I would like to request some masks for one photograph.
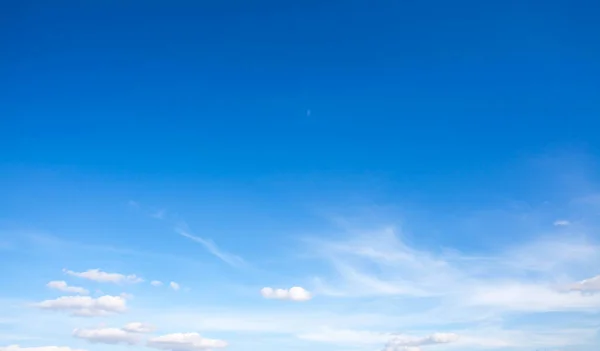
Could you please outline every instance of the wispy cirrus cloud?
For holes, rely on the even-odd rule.
[[[185,225],[182,224],[175,227],[175,231],[180,235],[197,243],[201,245],[210,253],[224,262],[233,267],[237,268],[246,266],[246,262],[240,257],[236,255],[223,251],[211,240],[199,237],[191,234]]]
[[[577,283],[579,275],[592,272],[600,261],[600,247],[588,241],[562,237],[535,240],[486,257],[470,257],[466,255],[428,252],[412,248],[402,241],[393,228],[385,228],[379,231],[372,231],[335,241],[319,239],[309,240],[308,245],[334,269],[335,274],[325,278],[320,277],[318,291],[324,295],[353,297],[397,296],[439,299],[440,303],[449,303],[465,306],[481,306],[508,311],[535,312],[600,310],[600,295],[592,295],[560,289],[566,283]],[[595,286],[595,277],[578,283],[580,287]]]
[[[184,237],[201,245],[211,254],[232,267],[241,268],[248,265],[243,258],[237,255],[225,251],[218,247],[216,243],[213,240],[192,234],[188,226],[185,222],[172,220],[172,216],[168,216],[166,209],[162,209],[158,210],[145,212],[151,217],[163,221],[170,222],[173,226],[174,231],[181,236]],[[141,205],[137,204],[136,208],[141,208]]]

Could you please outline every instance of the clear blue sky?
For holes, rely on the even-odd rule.
[[[0,345],[10,351],[54,345],[96,351],[115,348],[146,348],[177,349],[156,341],[162,334],[172,343],[178,332],[196,332],[208,339],[227,340],[230,350],[383,350],[388,351],[441,350],[595,350],[599,344],[600,281],[581,282],[599,275],[600,257],[597,211],[600,207],[600,3],[592,1],[103,1],[0,1],[0,236],[1,272],[7,280],[0,297]],[[52,280],[89,289],[85,303],[96,303],[101,295],[112,296],[129,309],[99,312],[90,307],[41,307],[35,303],[82,291],[45,285]],[[119,328],[130,322],[151,323],[157,330],[130,347],[87,342],[102,328]],[[263,298],[261,287],[288,289],[297,285],[311,292],[310,301]],[[124,283],[118,274],[134,274],[145,281]],[[205,348],[178,340],[180,350],[197,351]],[[117,274],[103,280],[90,268]],[[94,314],[94,318],[71,317],[69,313]],[[405,339],[393,341],[389,333],[401,333]],[[121,342],[134,335],[120,330]],[[135,295],[121,301],[120,293]]]

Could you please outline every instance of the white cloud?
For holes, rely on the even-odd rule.
[[[178,283],[174,282],[170,282],[170,286],[173,290],[178,291],[180,289],[180,285]]]
[[[557,220],[552,224],[555,226],[566,226],[570,225],[570,221],[566,220]]]
[[[87,295],[89,294],[89,291],[81,287],[71,286],[70,286],[64,281],[50,281],[47,285],[47,287],[65,292],[76,293],[76,294]]]
[[[600,247],[587,241],[572,237],[537,240],[483,257],[469,256],[454,252],[444,251],[437,253],[417,250],[408,246],[396,235],[393,229],[388,228],[382,231],[362,233],[349,239],[337,241],[307,240],[315,252],[333,267],[335,274],[326,278],[317,279],[317,292],[324,295],[356,297],[379,297],[392,296],[416,298],[423,297],[435,298],[444,303],[455,306],[475,306],[493,308],[496,313],[503,311],[517,311],[530,312],[600,310],[600,296],[560,291],[557,286],[578,280],[572,278],[593,270],[600,265]],[[595,286],[595,279],[579,282],[580,290]]]
[[[133,333],[150,333],[154,331],[156,329],[151,325],[139,322],[132,322],[127,324],[122,328],[125,331]]]
[[[179,226],[175,228],[176,232],[182,236],[187,238],[200,244],[208,251],[213,255],[220,259],[231,266],[236,267],[240,267],[245,265],[245,261],[240,257],[220,250],[214,242],[210,240],[195,236],[189,233],[188,230],[184,229],[184,226]]]
[[[163,285],[163,283],[162,282],[157,280],[153,280],[150,284],[153,286],[158,287]]]
[[[143,282],[143,279],[134,275],[125,275],[118,273],[110,273],[104,272],[98,269],[91,269],[84,272],[76,272],[64,269],[64,272],[69,275],[94,281],[103,283],[107,282],[114,283],[136,283]]]
[[[50,346],[28,347],[22,347],[18,345],[11,345],[7,346],[0,346],[0,351],[86,351],[82,349],[74,349],[69,347],[59,346]]]
[[[301,287],[293,287],[289,289],[274,289],[270,287],[266,287],[261,289],[261,294],[264,298],[269,299],[287,300],[294,301],[307,301],[312,298],[312,294],[308,291]]]
[[[73,332],[73,336],[77,338],[84,339],[92,343],[115,344],[123,343],[131,345],[136,344],[139,340],[138,335],[128,332],[125,330],[117,328],[98,328],[94,329],[75,329]]]
[[[384,351],[419,351],[421,346],[449,343],[456,341],[460,338],[457,334],[449,333],[436,333],[425,337],[415,337],[404,335],[398,335],[389,340],[383,350]]]
[[[572,285],[571,290],[575,290],[583,292],[595,292],[600,291],[600,275],[594,277],[580,281]]]
[[[226,341],[214,339],[208,339],[203,337],[197,333],[175,333],[161,336],[148,340],[147,345],[149,347],[162,350],[181,351],[201,351],[219,348],[223,348],[228,345]]]
[[[33,306],[41,309],[59,311],[66,311],[76,316],[84,316],[88,317],[97,316],[101,316],[116,313],[123,313],[126,309],[126,299],[120,296],[114,296],[107,295],[96,298],[94,298],[87,296],[65,296],[51,300],[47,300],[34,304]]]

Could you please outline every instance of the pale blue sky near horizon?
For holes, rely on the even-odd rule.
[[[600,106],[599,4],[592,1],[295,1],[153,1],[50,1],[0,2],[0,271],[6,279],[0,290],[0,351],[144,350],[149,348],[177,351],[230,350],[398,351],[495,350],[594,351],[600,344]],[[264,287],[286,290],[270,294]]]

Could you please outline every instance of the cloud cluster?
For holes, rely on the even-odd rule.
[[[57,311],[66,311],[75,316],[91,317],[96,316],[102,316],[117,313],[122,313],[126,311],[126,299],[121,296],[114,296],[106,295],[97,298],[93,298],[89,296],[65,296],[50,300],[46,300],[35,304],[33,306],[41,309]]]
[[[64,269],[64,273],[73,276],[94,281],[102,283],[139,283],[144,281],[143,279],[133,274],[129,275],[125,275],[118,273],[109,273],[102,271],[99,269],[90,269],[86,271],[82,272],[75,272],[70,270]]]
[[[47,285],[49,288],[65,292],[79,294],[84,295],[88,295],[89,291],[88,290],[81,287],[71,286],[70,286],[64,281],[50,281]]]
[[[300,287],[293,287],[289,289],[275,289],[270,287],[266,287],[261,289],[261,294],[264,298],[269,299],[285,300],[294,301],[307,301],[312,298],[312,294],[304,288]]]
[[[155,348],[160,350],[181,351],[203,351],[226,347],[228,343],[222,340],[204,338],[199,333],[173,333],[149,339],[147,343],[147,347]]]

